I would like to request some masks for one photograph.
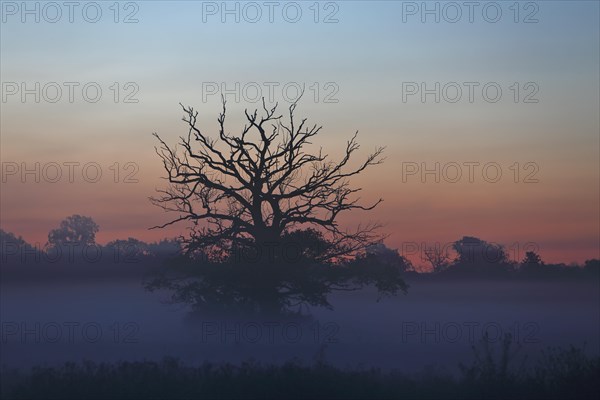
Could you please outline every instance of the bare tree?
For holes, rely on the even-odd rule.
[[[423,252],[425,258],[430,264],[434,273],[444,272],[450,265],[450,256],[448,250],[444,247],[438,246],[437,244],[432,247],[425,248]]]
[[[166,273],[148,284],[148,289],[167,288],[174,291],[173,300],[189,302],[198,307],[213,303],[235,308],[241,306],[262,312],[279,312],[299,303],[330,307],[326,296],[333,290],[354,290],[372,283],[384,294],[393,294],[407,288],[397,268],[382,264],[367,265],[350,257],[382,239],[377,234],[378,224],[368,224],[351,231],[340,228],[338,220],[341,213],[373,210],[382,199],[366,205],[360,203],[356,195],[362,189],[350,187],[350,178],[383,161],[381,146],[352,168],[351,161],[359,148],[356,133],[346,142],[342,158],[335,162],[321,150],[309,152],[312,139],[321,132],[322,127],[308,124],[306,119],[297,120],[294,116],[297,103],[290,104],[286,118],[276,114],[277,105],[268,109],[263,100],[263,113],[245,111],[246,123],[239,134],[230,134],[225,127],[226,104],[223,98],[223,108],[218,118],[218,132],[213,138],[197,126],[198,112],[181,104],[188,133],[180,138],[179,147],[172,148],[155,133],[161,145],[155,150],[162,160],[170,186],[151,201],[163,209],[179,215],[156,229],[181,222],[191,223],[191,235],[180,238],[186,250],[186,260],[178,264],[183,274]]]
[[[356,140],[358,132],[346,143],[344,155],[339,161],[331,161],[322,149],[313,154],[305,150],[323,127],[308,124],[306,118],[297,121],[294,116],[297,103],[290,104],[288,117],[285,123],[282,115],[276,115],[277,105],[269,109],[263,100],[263,115],[259,117],[257,109],[252,113],[245,111],[247,123],[238,135],[229,133],[225,129],[226,104],[223,98],[223,109],[218,118],[219,130],[215,139],[196,126],[198,111],[180,104],[185,114],[183,118],[189,128],[187,136],[180,138],[181,153],[168,145],[155,133],[161,145],[156,151],[161,158],[171,186],[151,201],[165,210],[179,213],[179,217],[154,228],[159,228],[183,221],[193,222],[192,234],[184,240],[188,251],[217,246],[220,250],[231,251],[234,246],[250,246],[274,252],[274,244],[279,243],[283,234],[296,228],[310,226],[327,233],[329,244],[319,259],[325,260],[348,254],[364,248],[380,239],[375,231],[380,225],[370,224],[351,231],[341,229],[337,221],[340,213],[361,210],[373,210],[382,200],[364,206],[353,196],[362,189],[350,187],[349,178],[359,174],[367,168],[381,163],[384,147],[379,147],[357,166],[353,168],[349,166],[352,156],[360,148]]]

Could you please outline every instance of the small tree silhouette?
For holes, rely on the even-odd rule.
[[[450,255],[448,249],[437,244],[435,244],[431,247],[424,248],[423,254],[425,258],[431,266],[432,272],[437,273],[443,272],[448,269],[451,264]]]
[[[192,222],[190,237],[181,238],[188,256],[202,255],[210,261],[246,264],[241,269],[237,267],[225,274],[226,267],[208,275],[202,273],[195,285],[195,299],[205,299],[208,292],[218,289],[213,295],[223,300],[235,298],[248,304],[256,301],[261,309],[273,307],[278,310],[284,305],[290,305],[290,296],[301,302],[325,305],[324,295],[335,288],[346,289],[351,276],[349,269],[323,270],[314,266],[337,262],[360,251],[382,239],[377,233],[378,224],[366,224],[353,231],[343,230],[338,224],[339,215],[345,212],[373,210],[382,200],[363,206],[354,196],[362,189],[350,187],[349,179],[371,166],[381,164],[383,148],[379,147],[356,166],[350,168],[350,162],[359,146],[356,140],[358,132],[347,142],[342,160],[332,161],[323,151],[309,152],[307,147],[323,127],[308,124],[306,119],[297,121],[294,116],[297,102],[289,106],[287,120],[276,114],[277,105],[268,109],[263,99],[263,116],[245,111],[247,122],[239,135],[228,133],[225,127],[226,104],[223,99],[223,109],[218,118],[218,135],[213,138],[197,127],[198,112],[181,104],[188,129],[188,136],[180,138],[181,154],[155,134],[161,145],[155,150],[161,158],[171,186],[151,201],[165,210],[177,213],[177,218],[153,228],[161,228],[183,221]],[[173,287],[189,300],[192,286],[181,286]],[[405,284],[396,276],[391,282],[396,291]]]
[[[509,257],[502,245],[483,240],[476,237],[464,236],[463,238],[453,243],[452,248],[457,254],[456,258],[446,270],[446,273],[466,275],[504,276],[514,270],[514,263],[510,261]]]
[[[532,251],[527,251],[523,260],[521,263],[522,267],[539,267],[543,265],[544,265],[544,263],[541,258],[536,252]]]
[[[546,266],[539,255],[533,251],[527,251],[524,258],[521,262],[519,266],[519,272],[524,276],[534,277],[539,276],[551,274],[556,274],[560,273],[561,269],[559,268],[554,268],[551,266]]]
[[[99,226],[95,223],[91,217],[76,215],[72,215],[61,221],[59,228],[51,230],[48,235],[48,243],[52,246],[58,246],[66,244],[75,245],[87,245],[95,243],[95,236],[99,229]]]

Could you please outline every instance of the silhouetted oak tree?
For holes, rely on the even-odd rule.
[[[350,283],[358,283],[350,265],[331,267],[331,263],[353,254],[380,240],[376,232],[379,224],[368,224],[351,231],[342,229],[337,222],[341,213],[374,209],[382,200],[364,205],[354,196],[362,189],[350,187],[349,179],[371,166],[381,164],[383,148],[379,147],[353,168],[350,162],[358,148],[357,133],[345,144],[344,154],[339,161],[333,161],[322,150],[311,152],[306,148],[323,127],[308,124],[306,118],[298,121],[294,116],[297,103],[290,104],[287,118],[276,114],[277,105],[268,109],[263,98],[263,113],[244,111],[247,122],[239,134],[231,134],[225,129],[226,104],[223,99],[223,108],[218,118],[218,133],[213,137],[197,126],[198,111],[181,105],[188,128],[187,136],[180,137],[179,149],[170,146],[155,133],[161,145],[155,150],[162,160],[170,186],[151,201],[163,209],[178,214],[175,219],[154,228],[160,228],[183,221],[191,222],[191,234],[183,240],[188,256],[207,255],[211,264],[220,260],[219,270],[196,268],[200,273],[199,280],[174,287],[180,295],[185,292],[187,301],[211,296],[220,298],[219,302],[233,301],[257,304],[259,309],[279,309],[293,304],[292,297],[301,303],[328,305],[324,296],[332,289],[348,290]],[[362,268],[359,283],[368,283],[370,279],[386,279],[392,293],[405,286],[397,274],[369,276]]]

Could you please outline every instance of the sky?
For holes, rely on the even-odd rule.
[[[296,96],[297,87],[306,87],[295,114],[324,127],[314,143],[338,157],[346,140],[358,129],[361,158],[378,146],[386,146],[386,161],[352,180],[364,200],[385,199],[375,211],[342,216],[341,223],[349,228],[368,221],[383,222],[388,246],[409,252],[415,245],[447,243],[468,235],[506,245],[515,259],[523,258],[524,249],[536,248],[546,262],[577,262],[600,257],[600,120],[600,34],[598,1],[476,2],[470,9],[465,2],[340,1],[336,2],[203,2],[199,1],[75,2],[72,9],[60,2],[1,2],[0,72],[2,84],[0,157],[2,161],[0,227],[43,246],[49,232],[70,214],[90,215],[100,226],[99,243],[129,236],[153,241],[186,232],[184,225],[166,230],[147,230],[172,218],[147,200],[166,185],[160,159],[154,152],[154,131],[173,145],[186,131],[179,102],[199,110],[199,124],[206,132],[216,132],[221,93],[228,101],[227,128],[236,133],[243,127],[243,109],[261,109],[260,96],[278,102],[282,112]]]

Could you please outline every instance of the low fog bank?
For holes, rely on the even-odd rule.
[[[581,280],[564,282],[549,281],[479,280],[460,281],[456,280],[433,281],[417,278],[408,280],[410,287],[407,294],[379,299],[374,287],[359,291],[332,294],[331,301],[334,309],[299,309],[299,316],[282,318],[238,317],[192,313],[187,305],[168,304],[169,292],[145,292],[141,282],[133,279],[57,282],[2,281],[0,287],[1,343],[1,363],[4,368],[26,368],[36,365],[59,365],[67,361],[159,360],[170,355],[194,366],[207,361],[239,363],[251,359],[263,362],[282,363],[294,358],[309,363],[320,360],[342,367],[371,366],[415,372],[429,365],[438,365],[454,371],[460,362],[467,362],[473,358],[472,346],[478,344],[485,332],[494,345],[499,346],[505,334],[510,334],[520,349],[515,356],[516,361],[550,347],[575,345],[591,355],[600,354],[600,290],[597,282]]]

